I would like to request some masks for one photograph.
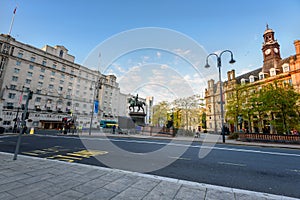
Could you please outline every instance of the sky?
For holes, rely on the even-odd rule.
[[[75,56],[75,62],[100,71],[103,73],[116,75],[122,92],[135,94],[139,92],[143,96],[154,96],[158,100],[170,99],[193,94],[199,94],[203,96],[208,79],[218,79],[218,71],[215,58],[211,56],[208,61],[211,66],[208,70],[204,69],[206,57],[209,53],[219,53],[227,49],[232,51],[236,63],[232,65],[228,64],[230,57],[229,52],[222,54],[222,79],[227,79],[226,72],[234,68],[237,75],[262,67],[263,59],[262,51],[263,35],[267,23],[275,32],[275,38],[279,41],[282,59],[295,54],[294,40],[300,40],[300,0],[226,0],[126,0],[0,0],[0,33],[8,33],[13,14],[13,9],[17,8],[11,35],[21,42],[40,48],[47,44],[52,46],[63,45],[68,49],[70,54]]]

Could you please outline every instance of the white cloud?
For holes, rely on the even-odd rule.
[[[191,53],[191,50],[187,49],[183,50],[185,49],[174,49],[174,52],[179,55],[184,57]]]

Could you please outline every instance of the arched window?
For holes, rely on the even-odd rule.
[[[59,57],[63,58],[61,57],[63,57],[63,52],[64,54],[63,50],[60,50]]]

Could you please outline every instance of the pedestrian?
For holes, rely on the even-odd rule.
[[[113,134],[115,134],[116,126],[117,125],[113,125],[112,130],[113,130]]]

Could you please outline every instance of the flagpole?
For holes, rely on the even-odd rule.
[[[11,35],[11,33],[13,25],[16,12],[17,7],[16,6],[13,12],[13,16],[11,22],[9,31],[8,35]]]

